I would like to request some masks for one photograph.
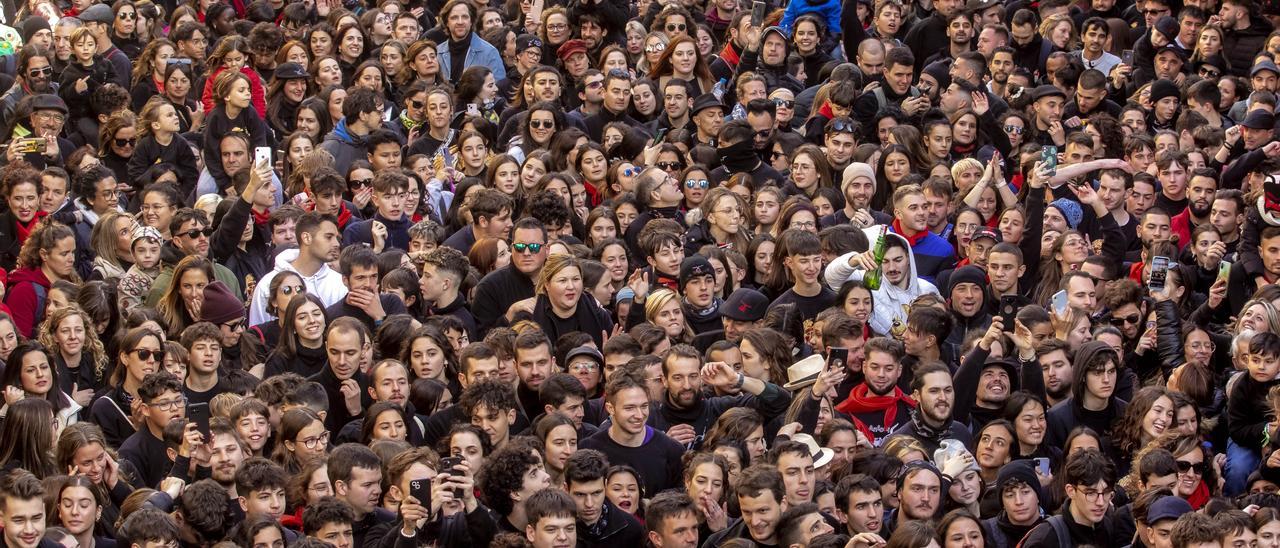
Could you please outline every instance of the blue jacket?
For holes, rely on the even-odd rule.
[[[506,78],[505,65],[500,54],[495,47],[478,37],[474,32],[469,37],[470,42],[463,65],[469,67],[479,65],[485,66],[493,72],[495,81],[500,81]],[[450,72],[451,66],[451,60],[448,39],[437,45],[437,51],[442,77],[447,80],[451,80]]]
[[[793,26],[795,19],[802,15],[809,13],[813,13],[825,20],[827,32],[832,33],[839,33],[841,28],[842,3],[837,0],[796,0],[790,2],[785,9],[782,20],[778,25],[789,33],[794,33]]]
[[[938,273],[954,267],[956,263],[956,256],[954,248],[947,240],[927,230],[924,237],[910,245],[916,262],[916,275],[922,279],[933,282]],[[897,232],[891,225],[890,231]]]

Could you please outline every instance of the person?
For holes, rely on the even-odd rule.
[[[639,545],[644,537],[644,528],[634,516],[616,506],[605,497],[605,482],[609,464],[603,453],[593,450],[580,450],[569,457],[565,467],[565,485],[577,508],[576,516],[581,534],[580,542],[587,546],[605,546],[614,544]]]
[[[302,277],[308,294],[316,296],[326,308],[346,297],[347,287],[338,271],[327,266],[338,259],[341,248],[337,223],[334,219],[315,212],[309,212],[299,217],[296,228],[298,247],[296,254],[286,250],[277,256],[275,268],[256,283],[249,309],[249,325],[257,325],[270,318],[266,311],[271,283],[277,272],[287,270],[295,272]]]
[[[631,465],[639,473],[645,492],[657,493],[680,484],[679,460],[685,449],[670,437],[646,424],[650,412],[649,399],[646,382],[638,371],[619,371],[612,375],[606,383],[604,408],[611,420],[611,425],[580,441],[578,446],[582,449],[595,449],[605,454],[611,463]]]
[[[724,540],[741,538],[763,545],[777,545],[777,527],[783,512],[785,488],[781,474],[772,465],[760,464],[743,469],[734,488],[742,513],[742,517],[737,518],[724,529],[711,536],[703,545],[708,546],[719,546]]]
[[[1109,459],[1095,449],[1085,449],[1068,457],[1063,470],[1067,498],[1064,512],[1047,520],[1030,531],[1024,539],[1024,543],[1033,543],[1037,546],[1066,546],[1090,543],[1108,542],[1118,534],[1120,524],[1109,503],[1110,495],[1114,492],[1115,470]]]
[[[723,363],[703,363],[701,354],[690,345],[674,345],[662,355],[662,374],[665,396],[648,418],[648,425],[665,432],[676,442],[696,448],[705,437],[714,420],[726,410],[735,407],[748,407],[756,409],[768,421],[786,411],[790,400],[788,393],[779,386],[750,377],[744,377],[741,387],[737,386],[737,376],[729,374]],[[734,388],[740,392],[735,395],[708,397],[704,394],[704,384],[713,386],[717,393],[728,393]]]
[[[3,493],[3,514],[1,520],[4,525],[4,541],[7,546],[34,548],[38,546],[49,546],[44,539],[47,523],[44,504],[45,488],[38,478],[28,471],[19,469],[11,472],[0,478],[0,493]]]
[[[556,489],[543,489],[532,494],[523,504],[523,513],[528,516],[528,523],[525,527],[525,537],[530,544],[536,548],[553,548],[577,545],[577,530],[575,521],[576,509],[574,500],[564,491]]]
[[[329,478],[334,488],[335,498],[348,504],[352,511],[351,529],[354,545],[363,546],[366,538],[376,526],[394,521],[394,514],[375,505],[382,492],[382,476],[381,461],[371,449],[363,445],[348,443],[335,448],[329,456],[327,467]]]

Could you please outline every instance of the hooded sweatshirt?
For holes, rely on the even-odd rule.
[[[939,294],[937,288],[930,282],[918,277],[914,255],[905,238],[893,232],[887,232],[888,237],[895,238],[906,248],[909,268],[904,277],[902,285],[889,283],[886,279],[879,289],[872,291],[874,306],[869,322],[873,331],[877,333],[890,333],[895,322],[905,325],[907,318],[906,309],[915,298],[927,293]],[[848,281],[861,281],[867,272],[849,266],[849,259],[857,252],[850,252],[831,262],[824,272],[824,277],[829,287],[838,288]],[[869,241],[875,242],[879,235],[880,226],[874,226],[863,229]]]
[[[28,338],[32,338],[34,329],[43,317],[43,308],[47,300],[48,292],[51,286],[51,282],[41,269],[25,267],[13,271],[8,277],[8,291],[6,295],[5,302],[10,309],[10,314],[14,324],[19,333]],[[42,288],[43,298],[37,295],[36,285]]]
[[[1107,407],[1100,411],[1085,410],[1082,401],[1078,401],[1077,392],[1074,388],[1072,397],[1056,404],[1046,413],[1047,427],[1043,445],[1062,447],[1071,429],[1078,425],[1088,426],[1107,439],[1112,423],[1123,414],[1127,403],[1113,395],[1108,401]],[[1073,370],[1078,371],[1102,352],[1115,352],[1106,343],[1099,341],[1091,341],[1080,346],[1073,360]],[[1117,368],[1123,364],[1117,363]]]
[[[347,121],[344,117],[325,138],[320,147],[334,156],[334,167],[340,173],[347,173],[352,162],[363,159],[367,157],[367,148],[365,137],[353,134],[348,127]]]

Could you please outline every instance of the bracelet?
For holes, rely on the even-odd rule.
[[[745,381],[745,376],[739,371],[737,381],[735,384],[735,389],[741,389]]]

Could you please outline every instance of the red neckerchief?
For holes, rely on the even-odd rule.
[[[602,200],[601,192],[590,182],[584,179],[582,180],[587,194],[588,205],[593,208],[599,205]]]
[[[847,414],[853,414],[884,411],[884,426],[889,429],[896,424],[897,402],[902,401],[912,407],[917,405],[915,401],[904,393],[901,389],[895,386],[891,394],[880,396],[872,394],[868,386],[865,382],[854,387],[847,399],[836,406],[837,410]]]
[[[338,216],[337,215],[338,226],[341,231],[351,219],[353,214],[347,209],[345,202],[340,204],[340,210]],[[314,211],[315,207],[314,199],[311,200],[309,210]]]
[[[656,284],[667,288],[673,291],[679,291],[679,282],[678,278],[675,278],[659,273],[655,269],[656,279]]]
[[[1143,269],[1145,264],[1144,262],[1136,262],[1130,266],[1129,278],[1141,284],[1143,283],[1142,276]]]
[[[830,100],[824,102],[820,109],[818,111],[819,114],[826,117],[829,120],[836,118],[831,107]]]
[[[24,227],[23,223],[15,218],[15,224],[17,228],[16,236],[19,243],[24,243],[37,226],[41,219],[48,215],[48,213],[42,210],[38,210],[33,218]]]
[[[153,82],[157,89],[158,94],[164,94],[164,81],[155,79],[154,76],[152,78]]]
[[[1201,480],[1192,494],[1186,498],[1187,501],[1194,510],[1198,510],[1204,506],[1212,497],[1212,496],[1205,482]]]
[[[900,222],[898,219],[894,219],[892,225],[893,232],[907,239],[910,246],[913,248],[930,233],[928,230],[924,230],[917,233],[916,235],[909,237],[903,234]]]
[[[740,61],[740,55],[733,47],[731,39],[721,51],[720,58],[725,61],[725,63],[731,67],[736,67]]]
[[[966,257],[966,258],[962,259],[956,263],[955,268],[956,269],[958,269],[969,264],[970,264],[970,259]]]
[[[271,212],[269,210],[261,213],[256,210],[251,208],[251,211],[254,223],[258,225],[267,225],[269,221]]]

